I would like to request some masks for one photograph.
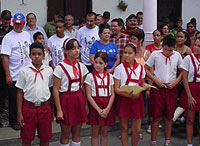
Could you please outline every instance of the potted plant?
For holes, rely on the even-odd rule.
[[[117,7],[123,11],[125,11],[128,5],[124,0],[120,0]]]

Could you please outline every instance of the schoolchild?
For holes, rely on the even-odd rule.
[[[82,86],[84,82],[85,77],[88,72],[88,71],[85,65],[79,62],[75,59],[79,56],[80,52],[80,46],[77,40],[73,38],[70,38],[65,40],[63,45],[65,58],[63,62],[62,62],[55,68],[54,73],[54,80],[53,91],[54,101],[56,106],[57,112],[57,120],[60,124],[61,130],[61,134],[60,145],[63,146],[69,146],[69,137],[71,132],[72,134],[72,146],[80,146],[80,130],[82,126],[82,123],[86,123],[88,121],[86,112],[87,108],[86,99],[83,94],[83,90]]]
[[[194,128],[195,112],[200,110],[200,94],[199,90],[200,84],[200,72],[199,68],[200,64],[200,39],[198,38],[197,38],[194,43],[194,53],[191,54],[186,56],[183,61],[181,65],[183,77],[184,89],[180,99],[180,106],[183,108],[187,110],[187,119],[186,124],[187,140],[188,146],[193,146],[192,144],[192,140]]]
[[[51,56],[51,52],[48,47],[49,46],[45,46],[44,37],[44,35],[40,32],[36,32],[33,36],[34,43],[35,42],[39,42],[43,45],[45,50],[44,49],[45,54],[45,58],[44,58],[43,62],[45,65],[53,67],[52,59]]]
[[[158,89],[156,89],[152,88],[150,91],[149,108],[148,112],[149,116],[153,118],[151,124],[151,146],[156,146],[156,140],[158,129],[160,118],[164,116],[164,120],[165,138],[165,146],[170,146],[171,141],[170,140],[171,138],[172,120],[176,106],[177,98],[178,93],[177,92],[176,86],[180,81],[182,76],[181,72],[177,78],[176,76],[178,67],[179,69],[182,61],[182,57],[178,52],[174,51],[176,42],[172,35],[167,35],[164,39],[162,44],[163,48],[163,49],[159,51],[155,51],[151,54],[146,63],[145,68],[147,75],[154,83],[154,85],[158,87]],[[151,69],[154,65],[155,69],[154,67],[154,73],[151,72]]]
[[[42,44],[37,42],[30,45],[30,56],[32,63],[26,66],[20,70],[17,82],[16,83],[16,87],[18,88],[17,99],[17,109],[18,115],[17,119],[19,124],[21,128],[20,132],[20,136],[22,140],[22,146],[31,146],[31,142],[32,142],[35,136],[36,128],[38,132],[38,136],[40,139],[40,145],[45,146],[49,145],[49,142],[52,137],[52,127],[53,113],[50,104],[50,100],[51,94],[49,89],[53,84],[53,71],[51,67],[42,64],[42,60],[44,59],[44,48]]]
[[[98,146],[99,144],[99,134],[100,136],[100,142],[101,146],[107,146],[108,144],[108,126],[114,125],[115,123],[115,117],[114,110],[112,106],[114,101],[115,96],[114,93],[114,83],[113,76],[109,73],[106,72],[106,68],[108,64],[108,56],[106,52],[97,52],[94,57],[94,66],[95,70],[91,73],[88,74],[85,81],[86,87],[86,92],[87,98],[90,104],[89,105],[88,124],[92,126],[92,130],[91,143],[92,146]]]
[[[120,119],[121,129],[121,138],[122,146],[128,146],[128,130],[129,120],[131,120],[132,134],[132,146],[137,146],[140,136],[141,124],[142,118],[145,114],[143,98],[141,94],[138,96],[133,92],[134,93],[130,93],[123,91],[119,90],[123,85],[127,85],[131,86],[136,85],[142,86],[144,81],[145,76],[145,72],[144,67],[140,64],[137,63],[135,59],[136,54],[136,50],[137,48],[135,44],[131,43],[126,45],[124,51],[123,55],[124,59],[124,62],[117,66],[114,73],[115,93],[117,94],[116,101],[116,112]]]

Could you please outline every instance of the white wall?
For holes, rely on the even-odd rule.
[[[14,15],[14,14],[19,12],[24,14],[25,16],[30,12],[32,12],[36,14],[37,18],[37,25],[42,26],[46,23],[47,19],[47,0],[1,0],[1,11],[5,10],[6,9],[10,10],[12,14],[13,17]],[[22,4],[22,1],[24,1],[24,4]]]
[[[131,13],[135,14],[139,11],[143,11],[143,0],[124,0],[128,5],[128,6],[125,12],[124,12],[117,7],[117,6],[119,2],[119,0],[93,0],[93,11],[96,13],[103,14],[104,11],[110,11],[111,13],[111,19],[109,20],[113,20],[112,19],[121,17],[124,21]]]
[[[183,22],[183,26],[185,29],[187,24],[193,16],[194,17],[195,17],[197,21],[197,29],[200,30],[200,14],[199,16],[200,8],[200,1],[198,0],[182,0],[182,16]]]

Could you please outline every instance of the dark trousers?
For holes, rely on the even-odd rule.
[[[14,83],[10,86],[8,86],[8,103],[9,119],[9,124],[16,123],[17,123],[17,87],[15,87],[16,82],[12,82]]]

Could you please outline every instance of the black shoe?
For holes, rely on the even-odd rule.
[[[0,128],[3,128],[4,126],[0,121]]]
[[[20,130],[20,127],[18,123],[12,123],[11,125],[10,123],[11,128],[15,130]]]

